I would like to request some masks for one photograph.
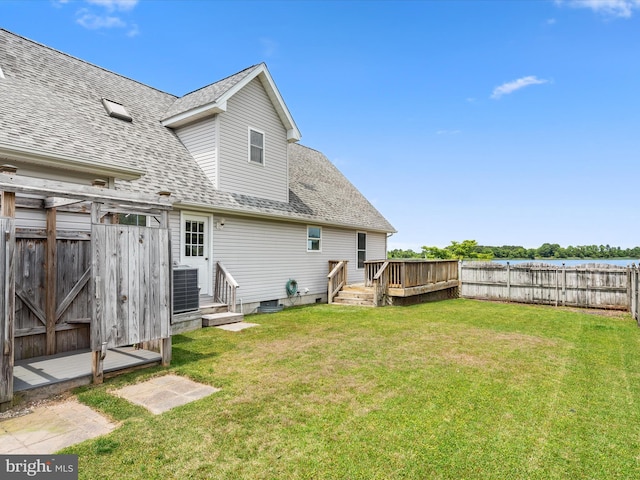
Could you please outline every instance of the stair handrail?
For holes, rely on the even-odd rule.
[[[388,283],[389,277],[387,273],[387,269],[391,263],[386,260],[378,270],[372,279],[372,282],[374,290],[374,299],[373,297],[374,306],[379,306],[384,299],[388,292]]]
[[[342,260],[340,261],[329,261],[330,272],[327,276],[328,280],[328,302],[330,305],[337,294],[347,283],[347,260]]]
[[[214,301],[228,305],[229,311],[235,313],[236,311],[236,304],[237,290],[240,286],[222,263],[218,261],[216,264],[215,283],[214,294]]]

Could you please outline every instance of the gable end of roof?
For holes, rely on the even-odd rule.
[[[225,112],[227,108],[227,101],[255,78],[260,80],[287,131],[287,141],[291,143],[300,140],[301,135],[292,117],[269,72],[264,62],[225,79],[186,95],[175,102],[161,121],[163,127],[176,128],[216,114]],[[235,76],[240,76],[237,80],[233,82]]]

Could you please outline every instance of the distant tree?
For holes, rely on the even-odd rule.
[[[476,240],[465,240],[461,242],[451,241],[451,245],[444,248],[441,248],[433,246],[423,246],[422,251],[425,258],[434,259],[480,259],[491,260],[494,255],[490,248],[482,246],[479,246]]]
[[[424,258],[429,259],[449,259],[454,258],[451,253],[451,252],[446,249],[442,249],[438,247],[432,246],[422,246],[422,253]]]
[[[410,249],[405,250],[399,249],[390,250],[387,255],[389,259],[394,258],[421,258],[421,254]]]

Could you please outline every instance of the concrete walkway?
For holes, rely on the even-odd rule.
[[[36,407],[32,413],[0,422],[0,454],[51,454],[63,448],[110,432],[118,426],[75,399],[70,399],[62,402]]]
[[[74,397],[60,402],[54,402],[33,408],[32,412],[22,416],[0,421],[0,454],[51,454],[68,446],[109,433],[118,426],[90,408],[78,402]],[[146,381],[109,392],[146,408],[154,414],[159,414],[176,407],[205,397],[220,390],[176,375],[163,375]]]

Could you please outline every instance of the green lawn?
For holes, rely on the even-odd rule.
[[[174,337],[171,371],[223,389],[207,398],[156,416],[108,393],[110,389],[168,371],[158,368],[116,378],[99,387],[80,389],[79,399],[123,424],[111,434],[64,450],[80,455],[80,478],[273,479],[441,479],[595,479],[640,478],[640,330],[629,316],[607,317],[552,308],[452,300],[409,307],[364,308],[317,305],[248,318],[262,326],[236,333],[210,328]]]

